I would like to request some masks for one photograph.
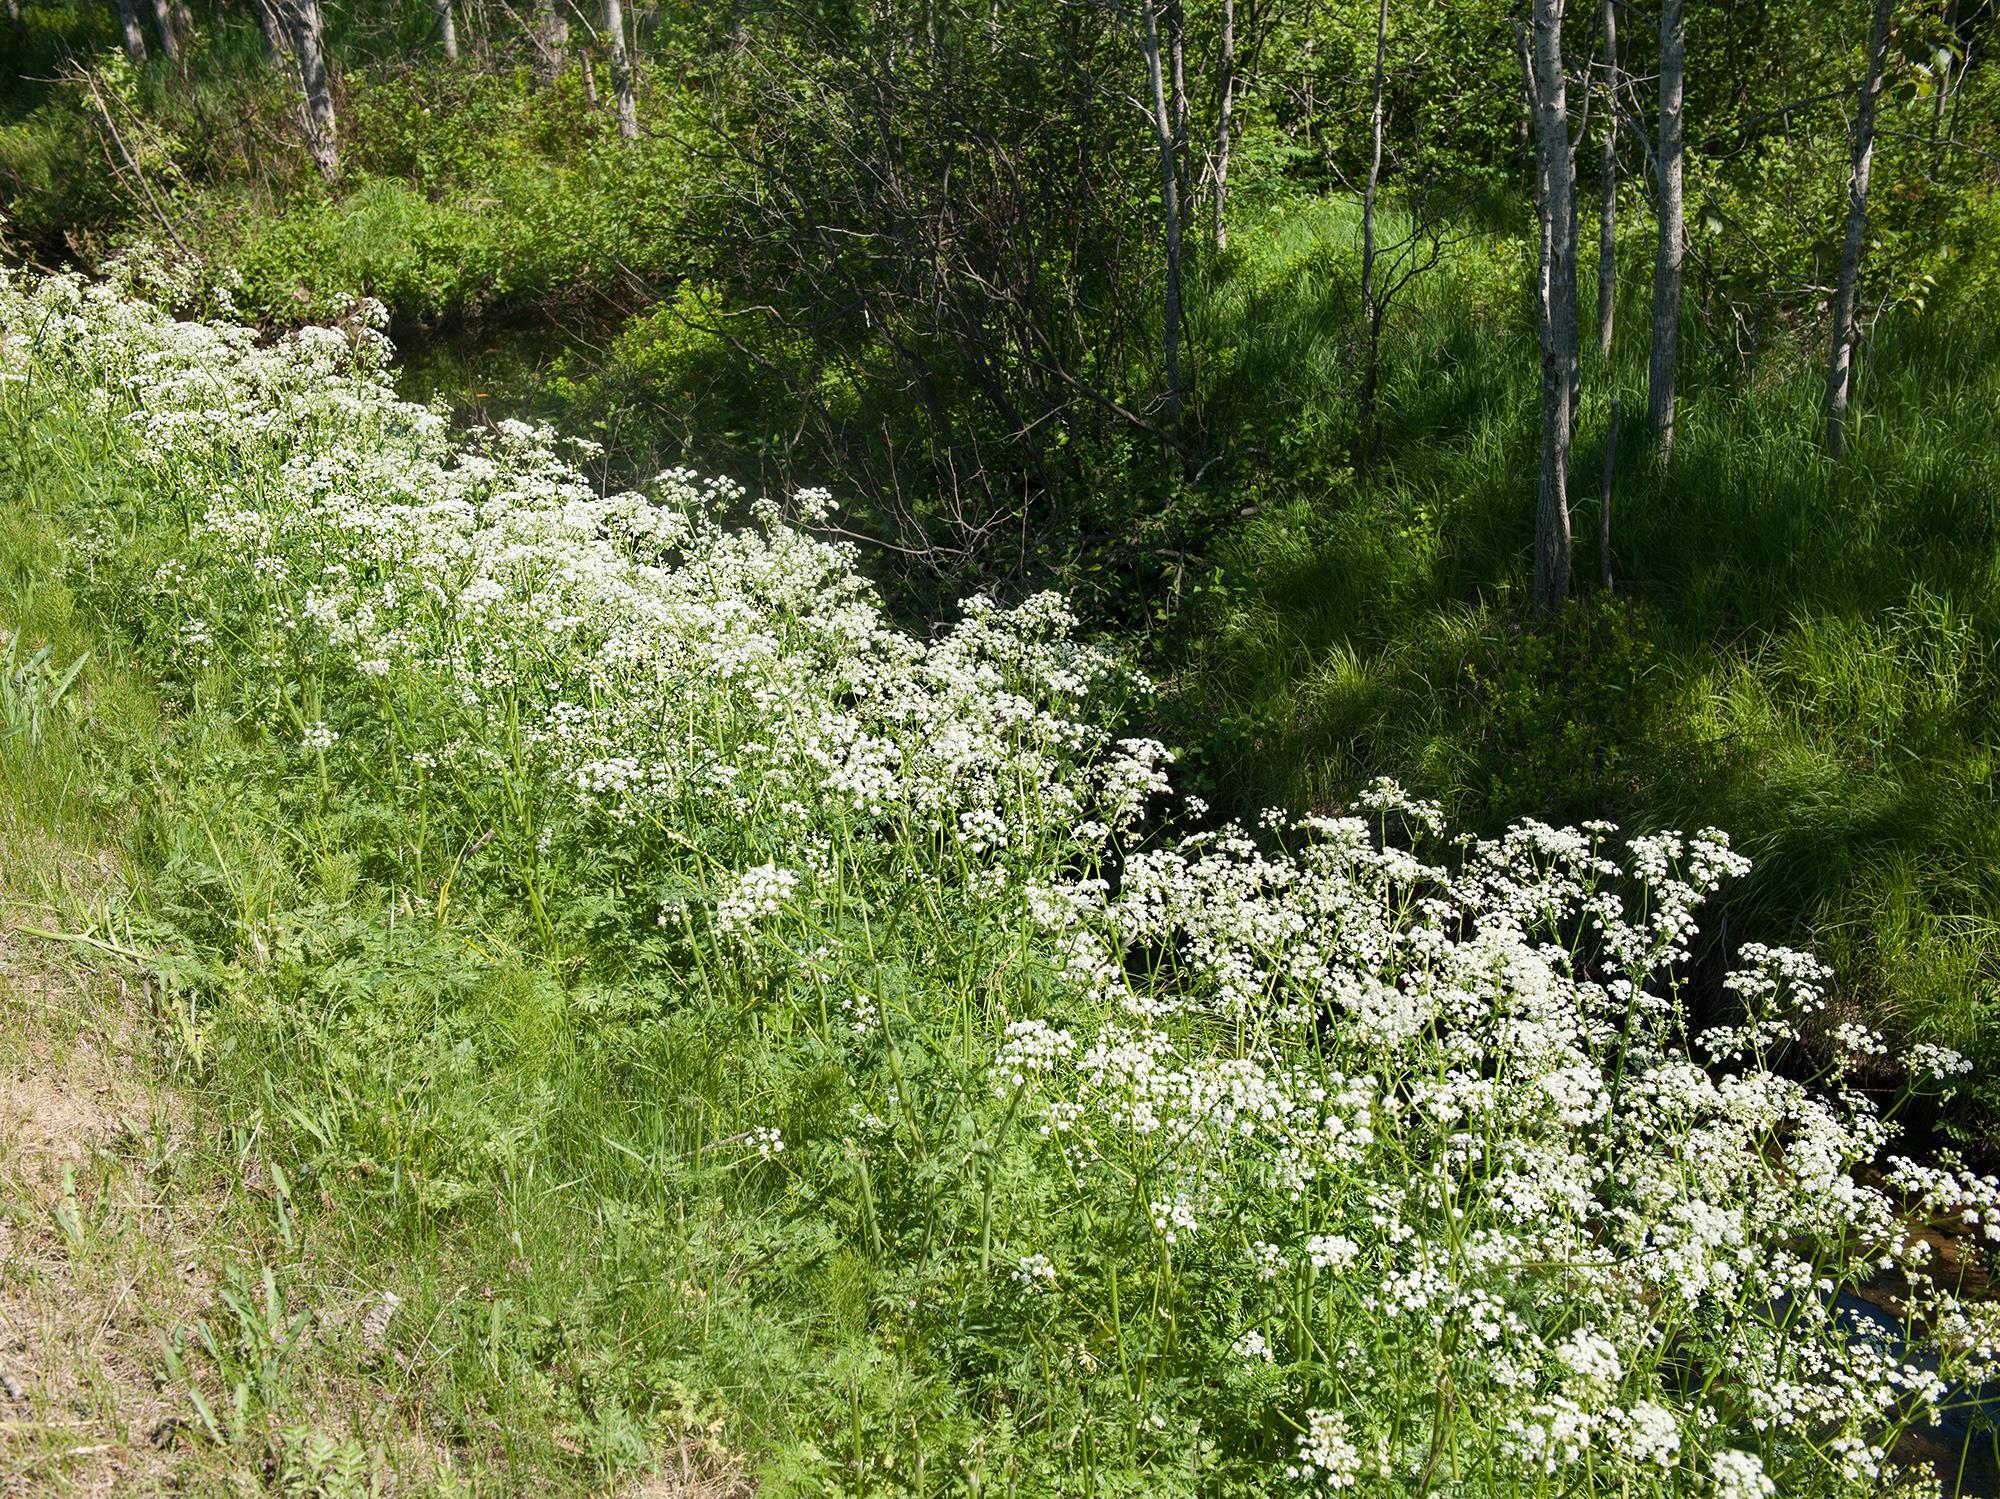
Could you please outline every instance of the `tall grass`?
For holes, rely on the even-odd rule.
[[[2000,460],[1990,433],[2000,382],[1991,324],[1939,307],[1885,320],[1866,356],[1861,419],[1845,470],[1836,473],[1818,447],[1819,377],[1808,348],[1771,347],[1747,370],[1719,365],[1717,330],[1691,329],[1674,467],[1661,474],[1644,439],[1645,279],[1625,276],[1618,343],[1608,364],[1588,354],[1572,486],[1581,597],[1556,630],[1526,628],[1524,603],[1537,455],[1534,332],[1517,241],[1472,239],[1447,258],[1393,318],[1385,353],[1385,451],[1373,468],[1353,468],[1357,251],[1350,207],[1287,213],[1238,237],[1245,252],[1204,313],[1229,359],[1210,371],[1209,414],[1263,454],[1239,465],[1248,514],[1221,541],[1219,569],[1174,658],[1175,731],[1206,744],[1214,787],[1234,805],[1338,802],[1378,774],[1393,773],[1485,826],[1524,812],[1664,826],[1708,816],[1736,830],[1759,871],[1729,902],[1734,930],[1793,938],[1818,932],[1836,960],[1847,1005],[1998,1061],[2000,879],[1992,855],[2000,835],[1990,750],[2000,718],[1994,653],[2000,615],[1993,554]],[[1595,595],[1598,486],[1611,398],[1627,412],[1613,502],[1614,597]]]
[[[344,1265],[361,1316],[344,1342],[470,1471],[601,1485],[691,1434],[725,1434],[780,1491],[1089,1493],[1862,1494],[1897,1480],[1890,1452],[2000,1354],[1988,1311],[1917,1279],[1889,1337],[1856,1332],[1835,1297],[1927,1257],[1896,1214],[2000,1212],[1992,1183],[1884,1160],[1898,1199],[1856,1180],[1890,1137],[1884,1114],[1853,1092],[1817,1092],[1775,1070],[1824,981],[1802,953],[1746,951],[1735,1012],[1696,1033],[1682,1000],[1701,902],[1743,866],[1719,834],[1632,839],[1525,823],[1490,844],[1452,843],[1437,808],[1377,785],[1348,816],[1270,818],[1266,846],[1235,830],[1175,831],[1162,745],[1116,735],[1135,683],[1046,596],[1009,611],[981,601],[929,644],[889,627],[846,550],[814,540],[768,501],[732,532],[732,489],[669,473],[643,493],[599,494],[545,430],[453,437],[438,412],[397,402],[368,323],[258,348],[246,329],[177,323],[107,287],[0,282],[0,420],[23,462],[4,514],[35,541],[14,576],[54,589],[154,682],[167,709],[157,754],[128,747],[138,885],[115,950],[159,989],[167,1052],[268,1165],[274,1230]],[[275,1469],[297,1443],[282,1415],[308,1358],[295,1288],[269,1266],[243,1266],[200,1336],[169,1337],[159,1368],[198,1441]],[[1958,1076],[1960,1058],[1907,1047],[1889,1110]],[[1843,1065],[1878,1054],[1879,1037],[1845,1027]]]

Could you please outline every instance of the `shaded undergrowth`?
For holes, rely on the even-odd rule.
[[[1484,826],[1518,815],[1731,827],[1759,867],[1729,909],[1740,932],[1817,938],[1834,958],[1854,1008],[1992,1058],[2000,941],[2000,820],[1991,750],[2000,727],[2000,580],[1994,562],[2000,463],[1989,433],[2000,384],[1991,328],[1946,306],[1886,318],[1864,360],[1862,416],[1839,472],[1818,446],[1819,378],[1809,345],[1769,348],[1751,367],[1714,368],[1713,333],[1691,322],[1679,417],[1673,469],[1660,472],[1645,432],[1645,281],[1628,276],[1613,359],[1587,357],[1572,492],[1579,597],[1555,627],[1533,626],[1525,609],[1537,447],[1532,324],[1518,251],[1505,242],[1468,242],[1412,294],[1386,344],[1383,457],[1355,466],[1352,215],[1339,208],[1240,236],[1251,249],[1210,315],[1231,325],[1235,353],[1214,400],[1253,457],[1239,465],[1242,513],[1215,542],[1216,569],[1168,647],[1177,731],[1204,744],[1213,793],[1234,807],[1340,800],[1377,774],[1395,773]],[[1625,411],[1613,495],[1613,594],[1598,591],[1597,520],[1606,428],[1614,397]]]

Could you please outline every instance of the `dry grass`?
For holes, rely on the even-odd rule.
[[[409,1359],[383,1359],[369,1331],[386,1288],[358,1285],[304,1233],[294,1240],[277,1232],[270,1175],[262,1155],[222,1144],[229,1123],[164,1072],[147,990],[83,952],[30,933],[89,927],[123,879],[111,854],[82,852],[0,806],[0,1497],[292,1494],[314,1499],[569,1492],[594,1486],[575,1473],[533,1476],[510,1468],[500,1451],[471,1452],[450,1432]],[[310,1317],[287,1354],[294,1375],[281,1405],[219,1443],[191,1392],[227,1427],[228,1395],[211,1360],[189,1356],[177,1382],[162,1351],[170,1339],[198,1351],[200,1326],[227,1323],[216,1289],[233,1270],[270,1265]],[[694,1436],[662,1454],[658,1473],[612,1486],[621,1499],[745,1499],[755,1490],[727,1451]]]
[[[9,1016],[0,1063],[0,1388],[7,1400],[0,1426],[0,1494],[142,1495],[165,1491],[175,1473],[175,1402],[156,1381],[158,1324],[198,1313],[206,1292],[196,1268],[198,1244],[184,1219],[155,1191],[151,1163],[183,1133],[170,1095],[158,1087],[136,1038],[144,1026],[118,984],[25,962],[18,941],[0,932],[0,1004]]]

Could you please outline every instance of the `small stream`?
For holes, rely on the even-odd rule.
[[[425,404],[440,397],[463,424],[478,426],[507,418],[551,421],[569,410],[550,388],[559,369],[567,380],[583,377],[599,369],[609,336],[600,329],[585,337],[573,336],[569,329],[546,321],[511,320],[506,322],[475,322],[444,331],[396,333],[396,390],[403,399]]]

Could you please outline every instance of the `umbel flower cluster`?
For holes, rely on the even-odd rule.
[[[227,692],[289,775],[368,785],[547,944],[651,962],[707,1004],[733,1006],[764,1071],[717,1139],[782,1213],[809,1201],[898,1291],[883,1337],[951,1347],[950,1367],[1072,1474],[1112,1444],[1168,1487],[1277,1493],[1859,1495],[1933,1483],[1896,1463],[1897,1440],[1992,1373],[2000,1319],[1937,1275],[1908,1215],[1937,1210],[2000,1233],[1994,1182],[1896,1157],[1887,1113],[1833,1076],[1811,1085],[1777,1069],[1827,980],[1805,954],[1745,948],[1720,1019],[1692,1033],[1682,989],[1703,900],[1746,866],[1719,832],[1643,837],[1526,823],[1492,842],[1451,838],[1436,809],[1381,784],[1345,813],[1182,832],[1162,746],[1110,728],[1140,681],[1078,635],[1060,598],[969,603],[956,627],[922,642],[888,624],[848,550],[807,534],[825,495],[779,507],[679,471],[636,493],[600,494],[551,432],[511,423],[470,435],[392,394],[386,341],[365,322],[260,344],[243,328],[177,322],[111,287],[67,277],[0,280],[0,400],[30,390],[118,426],[146,483],[147,513],[79,517],[78,574],[113,578],[142,526],[158,545],[122,606],[189,694]],[[1963,1066],[1934,1047],[1912,1058],[1914,1088]],[[1854,1316],[1851,1293],[1887,1286],[1888,1314]]]

